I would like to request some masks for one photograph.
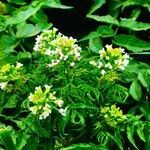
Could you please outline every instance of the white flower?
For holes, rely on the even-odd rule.
[[[61,53],[62,53],[61,49],[57,48],[56,47],[56,51],[55,49],[56,53],[60,54]]]
[[[29,109],[34,115],[37,114],[38,108],[37,106],[32,106],[34,107],[30,107]]]
[[[125,66],[122,65],[118,67],[122,70],[125,70]]]
[[[67,106],[65,109],[61,108],[59,109],[59,113],[61,113],[61,115],[65,116],[67,111]]]
[[[58,30],[58,29],[54,27],[53,30],[55,32],[59,31]]]
[[[36,43],[33,49],[34,51],[38,51],[39,47],[39,44]]]
[[[54,100],[56,100],[56,97],[53,95],[56,93],[50,93],[49,95],[49,99]]]
[[[43,110],[42,114],[40,115],[39,116],[40,121],[42,119],[46,119],[51,113],[52,112],[51,107],[50,105],[46,103],[42,110]]]
[[[49,55],[48,56],[52,55],[52,52],[54,52],[49,49],[47,49],[45,53],[45,55]]]
[[[30,100],[28,101],[33,101],[33,94],[31,92],[28,98]]]
[[[60,107],[62,107],[63,103],[64,103],[63,100],[59,99],[61,100],[56,100],[55,103]]]
[[[126,59],[130,58],[129,57],[129,56],[126,52],[124,55],[125,60]]]
[[[68,55],[65,55],[64,58],[64,60],[67,60],[68,59]]]
[[[101,62],[98,63],[98,68],[99,68],[103,67],[103,63]]]
[[[115,64],[120,65],[122,64],[122,59],[118,59],[120,60],[115,60]]]
[[[4,90],[6,87],[7,86],[7,82],[1,82],[0,84],[0,88]]]
[[[51,106],[50,105],[46,103],[44,107],[43,108],[44,112],[45,111],[51,112]]]
[[[104,51],[104,47],[103,49],[99,51],[100,57],[103,58],[106,54],[105,49]]]
[[[45,89],[46,89],[45,93],[49,92],[51,87],[53,87],[46,84],[45,86],[44,84]]]
[[[57,60],[52,59],[52,60],[51,64],[46,65],[49,67],[52,67],[56,65],[61,61],[57,59]]]
[[[121,53],[125,53],[125,49],[120,47],[120,50],[123,52]]]
[[[105,70],[101,70],[101,74],[103,75],[107,72]]]
[[[107,68],[112,69],[113,68],[111,64],[109,63],[108,63],[104,66]]]
[[[110,57],[108,56],[104,57],[107,59],[105,60],[110,60]]]
[[[124,66],[127,66],[129,62],[129,61],[130,60],[126,59],[122,62]]]
[[[40,116],[39,114],[39,118],[40,120],[45,119],[49,116],[50,113],[48,112],[43,112]]]
[[[42,36],[38,35],[36,38],[36,42],[38,43],[42,40]]]
[[[105,47],[108,49],[112,49],[112,45],[108,45],[108,43]]]
[[[76,51],[74,51],[75,56],[78,58],[80,57],[80,52]]]
[[[75,64],[74,62],[71,62],[70,65],[71,66],[73,67]]]
[[[17,62],[16,67],[18,69],[22,67],[24,65],[22,64]]]
[[[98,66],[97,65],[95,61],[90,61],[89,63],[94,66]]]
[[[37,91],[41,91],[41,86],[39,86],[34,89]]]

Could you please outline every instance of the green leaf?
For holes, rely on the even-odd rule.
[[[133,61],[131,60],[127,67],[125,71],[132,72],[138,75],[140,72],[146,71],[150,69],[150,66],[148,64],[136,61]],[[137,79],[137,76],[136,77]]]
[[[6,149],[7,150],[15,150],[15,147],[11,136],[11,132],[10,129],[6,128],[0,128],[0,137],[1,137]]]
[[[98,38],[93,38],[89,40],[89,47],[92,52],[99,53],[99,49],[100,50],[103,48],[102,41],[101,39],[97,37]]]
[[[144,133],[142,127],[143,126],[138,126],[137,131],[137,133],[141,139],[142,140],[145,142],[145,138]]]
[[[80,38],[79,42],[82,41],[88,40],[92,38],[103,37],[103,38],[107,37],[111,37],[115,35],[114,31],[109,27],[107,26],[99,26],[99,27],[96,32],[92,32],[81,39]]]
[[[127,19],[125,18],[121,20],[120,25],[122,27],[123,27],[136,31],[146,30],[150,29],[150,23],[148,23],[138,22],[132,19]]]
[[[26,148],[26,150],[37,150],[38,148],[38,144],[39,140],[38,136],[33,136],[35,135],[31,136],[27,141]]]
[[[5,24],[6,18],[4,16],[0,16],[0,32],[4,30],[5,28]]]
[[[114,9],[116,9],[122,7],[123,9],[127,7],[131,7],[135,5],[137,6],[141,6],[147,8],[150,12],[150,4],[148,0],[128,0],[124,1],[124,0],[123,1],[121,0],[119,1],[118,2]]]
[[[142,84],[145,88],[150,88],[150,73],[149,75],[147,71],[143,71],[145,72],[141,72],[138,74],[138,78]]]
[[[46,24],[39,23],[41,24],[36,24],[35,26],[32,24],[28,24],[24,22],[20,24],[17,26],[16,38],[17,37],[18,38],[22,38],[34,36],[41,32],[41,31],[45,29],[49,29],[52,25],[53,24],[48,24],[44,23]]]
[[[49,132],[44,128],[42,127],[41,123],[37,117],[38,116],[32,115],[34,114],[29,114],[28,116],[20,121],[16,122],[19,128],[21,128],[23,130],[27,128],[28,127],[30,127],[30,131],[31,130],[37,134],[38,136],[43,137],[45,138],[46,136],[46,138],[49,137],[50,133],[51,132]]]
[[[19,5],[23,5],[26,4],[25,0],[6,0],[10,3],[17,4]]]
[[[124,47],[133,52],[141,52],[146,50],[150,50],[150,43],[146,42],[135,37],[130,35],[121,34],[121,35],[114,36],[116,37],[113,39],[113,43],[119,46],[120,46]]]
[[[114,31],[109,27],[107,26],[99,26],[99,29],[98,27],[97,32],[100,36],[105,38],[106,37],[111,37],[115,35]]]
[[[60,150],[108,150],[106,147],[102,146],[97,146],[93,144],[87,144],[82,143],[78,144],[74,144],[70,146],[65,148],[61,148]]]
[[[134,80],[131,85],[130,88],[130,93],[135,100],[139,101],[140,100],[142,96],[142,92],[141,87],[136,80]]]
[[[58,127],[60,136],[63,137],[67,135],[65,132],[65,130],[66,126],[69,121],[70,117],[70,112],[67,111],[67,114],[65,116],[61,117],[58,123],[59,124]]]
[[[78,103],[75,105],[73,105],[69,108],[74,109],[94,109],[95,111],[96,108],[88,105],[85,103]]]
[[[141,103],[139,106],[141,112],[143,113],[147,120],[150,120],[150,104],[148,104],[144,102],[145,103]]]
[[[91,15],[93,13],[98,9],[104,4],[105,4],[106,1],[104,0],[94,0],[94,2],[91,7],[87,15]]]
[[[81,39],[80,38],[79,42],[82,41],[88,40],[92,38],[96,38],[100,36],[101,35],[96,32],[91,32],[91,33],[87,35]]]
[[[127,127],[127,136],[129,140],[136,149],[138,149],[138,148],[135,143],[133,136],[134,131],[134,127],[128,126]]]
[[[63,5],[61,4],[60,0],[46,0],[46,3],[45,1],[43,5],[46,6],[53,8],[66,9],[71,9],[74,7]]]
[[[84,126],[85,122],[84,116],[79,112],[78,112],[74,110],[73,110],[71,114],[71,121],[72,123],[78,125],[76,124]]]
[[[117,102],[120,103],[125,103],[125,102],[129,95],[129,92],[127,88],[123,87],[123,86],[118,84],[114,84],[114,85],[110,87],[108,91],[107,96],[110,100],[111,102],[112,100]]]
[[[9,63],[10,64],[14,64],[16,61],[16,56],[11,55],[9,54],[5,54],[7,55],[3,54],[5,55],[1,57],[0,55],[0,67],[4,65]]]
[[[134,19],[135,20],[140,16],[141,12],[141,8],[137,8],[139,7],[135,8],[132,10],[132,12],[130,18]]]
[[[121,150],[123,150],[123,145],[121,140],[121,136],[119,132],[117,130],[115,133],[114,139],[116,143],[120,149]]]
[[[25,145],[27,144],[27,140],[29,139],[31,135],[27,134],[23,131],[20,131],[17,136],[16,145],[15,146],[17,150],[22,150]]]
[[[1,37],[0,40],[0,58],[1,58],[10,53],[14,51],[14,49],[19,43],[19,41],[15,41],[17,40],[12,36],[7,36],[5,35]]]
[[[6,25],[18,24],[24,21],[34,14],[41,8],[42,4],[42,2],[40,3],[36,1],[34,2],[30,5],[23,8],[25,9],[21,10],[11,17],[6,20]]]
[[[42,11],[41,9],[37,11],[31,18],[31,19],[33,22],[38,24],[39,23],[43,23],[41,24],[45,23],[48,23],[48,18],[46,14],[45,14],[43,10]]]
[[[99,22],[102,22],[110,24],[119,25],[119,22],[113,17],[109,15],[104,16],[92,15],[88,15],[87,17],[95,20]]]
[[[32,56],[31,53],[27,52],[19,52],[17,56],[17,60],[19,61],[31,59]]]
[[[14,95],[16,94],[12,95],[5,105],[4,108],[15,108],[17,104],[18,100],[18,95]]]
[[[148,0],[128,0],[123,3],[123,7],[129,7],[127,6],[137,5],[145,7],[150,11],[150,4]]]

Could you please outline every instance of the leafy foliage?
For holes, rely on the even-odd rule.
[[[61,13],[76,14],[77,6],[73,7],[74,3],[57,0],[28,1],[26,0],[8,0],[3,2],[0,1],[0,149],[13,150],[36,150],[40,149],[49,150],[99,150],[118,149],[122,150],[126,149],[149,149],[150,141],[149,131],[150,125],[150,105],[149,101],[150,91],[150,65],[148,60],[150,47],[150,43],[146,37],[150,27],[147,18],[143,18],[143,14],[149,14],[150,8],[149,0],[93,0],[86,13],[82,16],[86,21],[90,21],[98,25],[92,28],[89,23],[83,35],[79,32],[78,41],[72,37],[70,32],[67,37],[64,30],[56,32],[55,25],[49,15],[53,9]],[[59,23],[61,26],[61,18],[59,18]],[[58,15],[51,14],[55,17]],[[141,147],[138,143],[141,143]]]

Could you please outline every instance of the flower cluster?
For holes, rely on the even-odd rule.
[[[70,66],[71,66],[75,65],[74,61],[82,59],[81,58],[80,54],[81,52],[81,47],[80,47],[76,44],[76,39],[71,38],[73,37],[68,37],[64,35],[60,34],[62,33],[57,33],[57,29],[55,28],[51,29],[53,30],[48,30],[42,31],[44,32],[39,35],[38,35],[36,39],[36,43],[33,49],[36,51],[38,51],[43,54],[49,56],[50,62],[48,65],[50,67],[52,67],[58,64],[63,61],[69,60]]]
[[[101,111],[101,114],[105,121],[107,125],[111,126],[109,127],[113,127],[115,128],[116,126],[124,121],[125,121],[126,117],[126,115],[123,115],[122,109],[121,111],[119,107],[116,107],[116,105],[112,105],[111,107],[105,107],[101,108],[100,113]]]
[[[35,88],[35,92],[32,94],[31,92],[28,98],[31,103],[32,101],[32,105],[29,109],[34,115],[38,115],[39,117],[39,119],[44,119],[48,117],[52,112],[52,109],[56,109],[58,111],[64,116],[65,116],[67,108],[63,109],[62,107],[64,102],[63,101],[63,100],[58,98],[55,96],[56,92],[52,92],[51,89],[52,86],[45,85],[45,90],[43,91],[41,87],[41,86]]]
[[[129,55],[123,51],[125,50],[121,48],[113,48],[112,45],[105,45],[106,49],[103,48],[103,49],[99,51],[100,57],[101,58],[97,61],[90,61],[90,64],[100,69],[101,69],[101,74],[103,75],[108,71],[113,70],[117,71],[120,70],[124,70],[127,65],[128,65],[129,61]]]
[[[18,63],[15,64],[17,65],[12,65],[8,64],[4,65],[0,70],[0,88],[4,90],[5,90],[7,86],[9,86],[8,82],[11,81],[15,81],[22,78],[21,72],[20,72],[23,65],[24,64]]]

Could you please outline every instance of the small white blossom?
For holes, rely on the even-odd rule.
[[[60,112],[62,116],[66,116],[67,108],[67,106],[65,109],[61,108],[59,109],[59,113]]]
[[[125,70],[125,66],[121,66],[123,65],[119,66],[119,67],[121,70]]]
[[[110,57],[108,56],[104,57],[107,59],[105,60],[110,60]]]
[[[108,45],[108,43],[105,47],[108,49],[112,49],[112,45]]]
[[[70,65],[71,66],[73,67],[75,64],[74,62],[71,62]]]
[[[38,107],[36,106],[32,106],[34,107],[30,107],[29,110],[35,115],[37,113],[38,109]]]
[[[101,62],[98,63],[98,68],[99,68],[103,67],[103,63]]]
[[[126,52],[124,55],[125,60],[126,59],[130,58],[129,57],[129,56]]]
[[[111,64],[109,63],[108,63],[104,66],[107,68],[112,69],[113,68]]]
[[[45,86],[44,84],[44,86],[46,90],[45,92],[48,93],[50,90],[52,86],[50,86],[46,84]]]
[[[130,60],[126,59],[122,62],[125,67],[128,65],[129,61]]]
[[[103,75],[107,72],[105,70],[101,70],[101,74]]]
[[[43,54],[48,56],[50,61],[47,66],[49,67],[53,67],[57,65],[63,61],[71,61],[78,60],[78,61],[82,58],[80,57],[81,47],[74,43],[77,41],[77,40],[72,37],[68,37],[60,33],[56,33],[58,29],[54,28],[51,30],[44,30],[41,34],[37,36],[35,45],[33,49],[36,51],[38,51]],[[68,59],[69,58],[71,59]]]
[[[33,94],[31,92],[28,98],[30,100],[28,101],[33,101]]]
[[[90,61],[89,63],[94,66],[97,66],[97,63],[94,61]]]
[[[0,83],[0,87],[3,91],[6,87],[7,85],[7,82],[2,82]]]
[[[24,65],[22,64],[17,62],[16,67],[18,69],[22,67]]]
[[[125,54],[125,49],[124,48],[120,48],[123,54],[124,52]]]
[[[68,55],[66,55],[65,57],[64,55],[64,60],[67,60],[68,59]]]
[[[56,100],[55,103],[60,107],[62,107],[63,103],[64,103],[63,100],[59,99],[60,100]]]
[[[40,120],[45,119],[51,114],[51,110],[47,111],[44,111],[40,116],[39,114],[39,118]]]

